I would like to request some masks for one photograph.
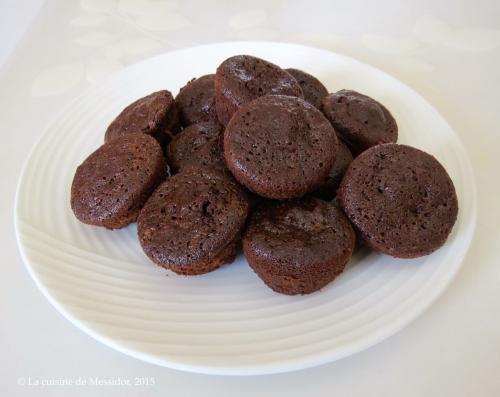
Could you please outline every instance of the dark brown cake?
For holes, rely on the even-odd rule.
[[[319,110],[301,98],[277,95],[268,95],[257,99],[244,106],[233,116],[224,133],[224,156],[228,167],[239,182],[255,193],[267,198],[280,199],[299,197],[318,188],[327,178],[334,163],[337,144],[335,131]]]
[[[338,192],[338,202],[367,245],[376,251],[400,258],[412,258],[430,254],[444,244],[457,218],[458,204],[453,183],[442,165],[432,156],[422,151],[405,145],[383,144],[372,148],[364,152],[353,161],[345,174]]]
[[[316,198],[307,197],[302,199],[283,203],[268,204],[255,212],[250,218],[249,224],[243,238],[244,253],[250,265],[257,275],[274,291],[290,295],[311,293],[320,289],[335,279],[344,269],[352,254],[355,243],[355,234],[349,222],[341,210],[328,203]]]
[[[297,81],[301,87],[304,95],[304,99],[310,103],[314,106],[319,109],[323,98],[328,95],[328,92],[324,85],[315,77],[303,71],[298,69],[289,68],[285,70],[293,76]]]
[[[373,146],[384,143],[396,142],[398,137],[398,128],[395,120],[391,114],[382,104],[367,96],[351,90],[341,90],[334,94],[331,94],[323,98],[321,108],[326,117],[329,119],[339,136],[348,146],[355,155]]]
[[[185,127],[196,123],[208,121],[217,121],[217,117],[215,107],[215,74],[209,74],[196,79],[191,80],[187,85],[182,88],[175,99],[179,113],[181,124]]]
[[[178,119],[178,111],[171,93],[165,89],[151,94],[139,99],[128,106],[120,113],[108,127],[105,134],[105,142],[121,136],[136,133],[142,133],[153,136],[163,148],[168,141],[170,135],[174,135],[180,130]]]
[[[294,96],[303,97],[302,89],[296,80],[288,73],[278,66],[259,58],[247,55],[238,55],[227,59],[217,68],[215,81],[216,103],[216,108],[218,119],[225,127],[234,113],[243,105],[261,96],[269,94]]]
[[[319,189],[312,193],[315,196],[329,201],[335,197],[342,178],[353,158],[352,154],[346,145],[339,139],[336,155],[336,159],[327,180]]]
[[[138,218],[138,235],[143,250],[152,261],[179,274],[188,275],[202,274],[213,270],[225,263],[233,262],[239,245],[240,233],[247,217],[249,206],[245,193],[227,171],[206,167],[187,167],[160,185],[146,203]]]
[[[203,122],[192,125],[184,129],[181,133],[174,137],[168,146],[167,151],[167,155],[168,161],[173,170],[176,172],[186,166],[192,165],[213,166],[220,165],[225,166],[224,161],[222,147],[222,126],[217,122]]]
[[[83,223],[115,229],[123,227],[135,221],[141,208],[158,184],[164,180],[168,172],[168,168],[159,145],[156,140],[145,134],[129,134],[114,139],[104,144],[87,158],[76,170],[71,189],[71,207],[76,217]]]

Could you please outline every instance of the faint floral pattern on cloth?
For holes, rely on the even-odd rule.
[[[399,56],[394,61],[405,69],[419,73],[433,71],[433,66],[425,60],[416,56],[420,49],[431,47],[437,47],[443,50],[450,50],[472,55],[479,52],[492,50],[500,47],[500,30],[475,27],[455,28],[446,22],[436,17],[430,16],[424,16],[417,19],[410,34],[404,37],[392,35],[376,34],[365,34],[361,36],[361,41],[366,48],[373,51]]]
[[[99,83],[128,64],[136,62],[149,56],[177,48],[198,44],[196,38],[204,33],[191,18],[181,12],[179,2],[160,0],[80,0],[79,13],[69,20],[70,31],[69,44],[79,48],[80,59],[63,64],[55,65],[41,71],[32,83],[31,96],[38,98],[63,94],[83,81],[92,84]],[[417,19],[407,35],[400,36],[375,33],[365,33],[358,36],[361,46],[373,52],[392,55],[396,66],[413,73],[427,73],[435,68],[422,53],[423,49],[436,47],[448,51],[456,51],[466,55],[495,49],[500,46],[500,30],[475,27],[456,28],[433,16],[424,16]],[[274,24],[270,9],[246,8],[234,12],[217,26],[224,40],[280,40],[333,49],[347,38],[335,31],[328,34],[315,32],[314,27],[308,31],[289,34],[280,31]],[[191,39],[185,37],[189,32]]]
[[[72,44],[80,47],[84,50],[81,62],[74,62],[63,65],[56,65],[41,71],[32,83],[31,96],[36,97],[43,97],[61,94],[77,85],[84,78],[91,84],[98,83],[113,73],[123,68],[126,64],[134,62],[146,56],[172,48],[164,33],[190,28],[192,24],[190,20],[176,11],[177,4],[171,1],[103,0],[80,0],[80,14],[69,21],[73,34],[70,40]],[[109,25],[116,28],[106,30]]]

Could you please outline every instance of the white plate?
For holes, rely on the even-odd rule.
[[[452,129],[433,107],[407,86],[377,69],[349,58],[323,50],[290,44],[239,42],[195,47],[160,55],[127,68],[102,85],[94,88],[72,102],[56,117],[34,149],[24,169],[17,192],[15,220],[20,250],[31,276],[49,301],[76,326],[108,346],[145,361],[178,369],[213,374],[266,374],[300,369],[336,360],[364,349],[395,333],[424,311],[446,287],[458,270],[472,237],[476,214],[475,187],[470,165],[462,145]],[[136,237],[135,225],[114,232],[78,223],[70,209],[70,186],[75,169],[84,158],[102,143],[106,125],[130,102],[155,90],[166,88],[175,93],[192,77],[214,72],[218,64],[227,57],[242,53],[257,55],[283,66],[303,69],[319,77],[331,91],[349,87],[375,97],[388,107],[398,122],[401,142],[410,144],[433,154],[443,163],[454,181],[459,199],[459,218],[446,245],[432,255],[414,260],[399,260],[362,251],[352,261],[347,271],[324,289],[311,295],[290,297],[271,292],[253,273],[241,255],[234,263],[204,276],[192,277],[177,276],[154,265],[143,254]]]

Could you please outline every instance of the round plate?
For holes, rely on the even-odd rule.
[[[145,361],[173,368],[212,374],[263,374],[295,370],[333,361],[364,349],[395,333],[424,311],[448,285],[457,271],[469,245],[475,225],[476,205],[474,182],[470,165],[462,145],[450,127],[434,108],[415,92],[394,78],[368,65],[328,51],[291,44],[239,42],[210,45],[180,50],[155,57],[126,68],[105,83],[90,90],[71,103],[56,117],[34,149],[26,165],[18,187],[15,218],[19,246],[29,272],[48,300],[76,326],[108,346]],[[178,276],[152,264],[143,253],[136,237],[135,224],[115,232],[78,223],[70,208],[70,186],[76,167],[102,143],[106,127],[126,105],[150,92],[166,88],[175,93],[191,78],[210,73],[226,58],[237,54],[252,54],[286,67],[296,67],[314,74],[333,92],[343,88],[355,89],[378,99],[388,107],[398,122],[401,142],[415,146],[433,154],[441,161],[454,181],[459,200],[459,217],[447,244],[432,255],[414,260],[400,260],[364,251],[357,253],[344,273],[321,291],[305,296],[286,296],[275,293],[266,287],[251,270],[241,254],[234,263],[206,275],[193,277]]]

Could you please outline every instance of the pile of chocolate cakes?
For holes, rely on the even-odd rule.
[[[352,256],[357,241],[377,252],[401,258],[413,258],[432,253],[444,244],[457,218],[458,204],[453,183],[442,165],[432,156],[413,147],[397,144],[398,126],[390,111],[376,100],[360,93],[346,89],[331,94],[317,78],[301,70],[283,68],[253,56],[239,55],[222,61],[215,73],[191,80],[175,97],[167,90],[155,92],[127,106],[106,129],[104,144],[88,157],[76,170],[71,189],[71,208],[82,223],[116,229],[137,221],[138,238],[145,254],[155,263],[182,275],[200,275],[233,261],[241,247],[251,268],[272,290],[286,294],[307,294],[324,287],[341,273]]]

